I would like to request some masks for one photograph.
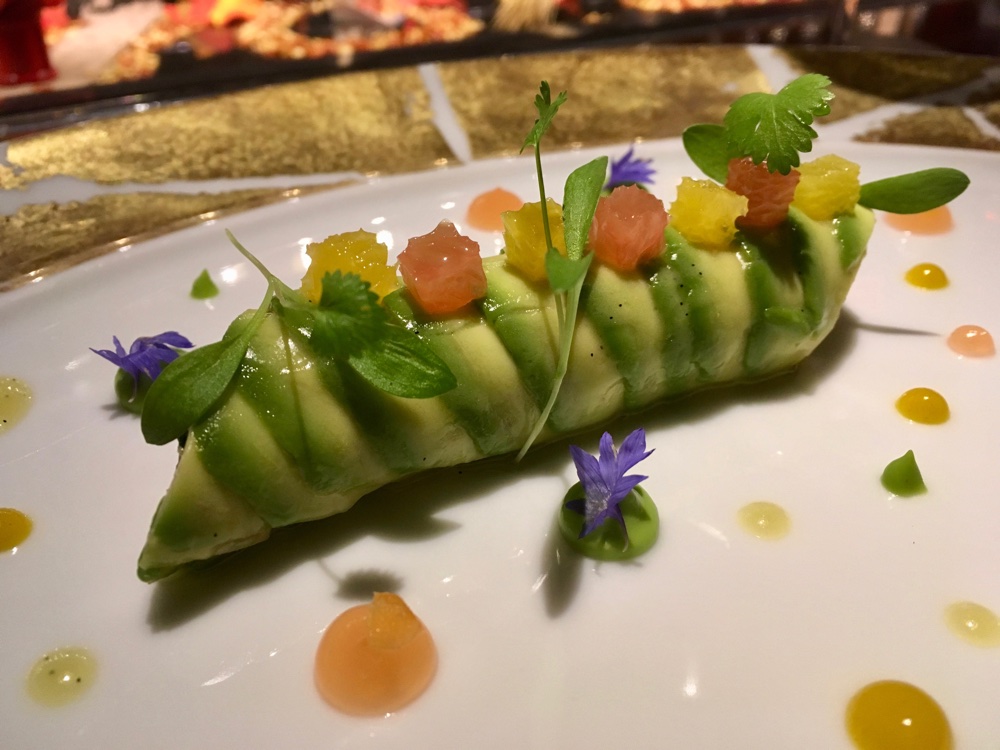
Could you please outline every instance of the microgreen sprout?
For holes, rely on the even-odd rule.
[[[524,456],[542,430],[554,406],[568,368],[568,362],[583,284],[592,259],[592,254],[585,254],[588,235],[607,170],[607,157],[600,157],[575,170],[568,177],[564,188],[563,211],[566,257],[562,256],[553,246],[549,229],[540,152],[540,141],[566,97],[563,91],[553,102],[548,82],[543,81],[534,102],[539,115],[521,150],[529,146],[534,147],[544,232],[547,248],[545,259],[546,273],[554,294],[559,332],[559,348],[556,371],[550,396],[532,430],[517,456],[518,461]]]
[[[792,81],[775,94],[756,92],[745,95],[734,101],[724,118],[724,124],[698,124],[687,127],[682,136],[683,145],[690,158],[707,176],[725,185],[730,160],[750,157],[756,165],[765,162],[769,170],[787,174],[800,164],[800,153],[810,152],[817,133],[811,126],[815,118],[829,113],[833,93],[829,91],[830,79],[820,74],[807,74]],[[953,168],[934,168],[887,178],[862,185],[858,203],[865,207],[897,213],[917,213],[945,205],[963,192],[969,184],[968,176]]]

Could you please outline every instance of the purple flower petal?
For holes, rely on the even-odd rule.
[[[618,186],[631,184],[646,185],[652,181],[655,171],[650,165],[652,159],[639,159],[634,157],[634,147],[630,147],[626,153],[618,160],[613,160],[610,169],[610,176],[604,190],[611,190]]]
[[[629,435],[623,442],[620,451],[616,451],[611,434],[605,431],[600,440],[598,459],[577,446],[571,444],[570,449],[585,496],[568,501],[564,507],[585,516],[580,538],[590,534],[610,519],[617,521],[621,526],[628,545],[628,535],[620,504],[637,485],[648,477],[641,475],[625,475],[625,472],[650,455],[652,450],[646,452],[644,431],[640,428]]]
[[[133,395],[138,385],[142,373],[154,381],[164,366],[178,357],[179,353],[175,348],[190,348],[194,345],[185,337],[174,331],[168,331],[151,337],[140,337],[133,342],[127,354],[117,337],[113,336],[115,351],[90,349],[95,353],[114,364],[130,375],[133,381]]]

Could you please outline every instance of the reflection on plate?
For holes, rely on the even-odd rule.
[[[853,693],[876,680],[902,680],[935,697],[950,719],[958,748],[987,748],[1000,732],[994,703],[998,650],[973,646],[948,629],[955,602],[970,601],[1000,610],[1000,557],[995,551],[1000,466],[992,456],[999,407],[991,395],[999,360],[958,357],[946,344],[947,334],[964,323],[1000,332],[1000,260],[993,247],[1000,222],[996,157],[968,152],[823,144],[862,164],[864,180],[938,164],[963,168],[974,186],[951,207],[956,225],[946,234],[918,236],[880,222],[844,315],[830,339],[792,376],[689,398],[614,425],[616,435],[642,424],[656,453],[642,466],[664,522],[660,543],[632,564],[592,563],[565,553],[554,525],[558,503],[575,477],[564,443],[539,448],[518,466],[505,459],[449,470],[377,492],[344,516],[277,533],[270,541],[205,571],[149,588],[133,573],[152,510],[171,476],[174,452],[144,445],[135,420],[112,407],[111,368],[87,349],[175,328],[202,345],[218,338],[235,314],[258,303],[264,284],[212,222],[90,263],[0,297],[2,375],[21,377],[34,391],[33,406],[21,423],[0,437],[0,504],[26,511],[35,525],[16,553],[0,554],[2,744],[6,747],[523,747],[848,748],[844,714]],[[498,185],[533,198],[533,164],[527,158],[383,180],[248,213],[225,222],[277,275],[292,283],[301,275],[303,246],[330,233],[368,227],[396,250],[446,217],[461,225],[471,198]],[[327,622],[376,588],[398,591],[433,632],[440,651],[439,674],[425,697],[384,720],[352,719],[328,709],[311,685],[313,651]],[[54,710],[30,700],[24,682],[35,661],[50,651],[83,647],[98,663],[92,686],[77,702]],[[896,397],[918,385],[945,395],[952,419],[934,426],[908,422],[893,409]],[[889,495],[878,479],[886,463],[913,449],[929,491],[909,500]],[[660,172],[655,190],[669,203],[678,177],[694,171],[676,142],[641,144]],[[741,527],[738,509],[764,500],[787,511],[790,527],[781,539],[759,539]],[[918,290],[903,278],[920,261],[945,268],[951,285],[939,291]],[[222,283],[220,296],[201,302],[187,296],[192,282],[205,267]],[[546,177],[556,186],[590,151],[551,157]],[[499,250],[496,236],[479,233],[486,254]],[[593,450],[597,433],[577,441]]]

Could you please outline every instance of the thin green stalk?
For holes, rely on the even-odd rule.
[[[520,461],[531,447],[546,424],[560,392],[562,383],[567,373],[573,334],[579,306],[579,301],[583,285],[583,278],[566,295],[561,294],[557,295],[557,299],[562,298],[565,305],[564,320],[569,323],[560,327],[559,357],[549,398],[541,414],[528,438],[517,455],[516,461]]]

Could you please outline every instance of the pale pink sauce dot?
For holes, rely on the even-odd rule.
[[[955,329],[949,336],[947,341],[948,345],[953,351],[962,356],[973,357],[987,357],[995,355],[996,349],[992,335],[984,328],[974,325],[963,325]]]

